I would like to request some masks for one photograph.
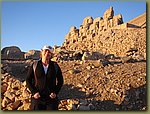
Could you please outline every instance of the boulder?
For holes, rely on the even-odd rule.
[[[24,53],[22,52],[21,51],[19,47],[15,46],[9,46],[11,47],[6,47],[1,50],[1,52],[2,56],[1,54],[2,59],[24,59]]]

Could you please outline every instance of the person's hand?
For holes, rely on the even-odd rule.
[[[40,96],[39,92],[36,93],[32,96],[36,99],[40,98]]]
[[[53,99],[56,98],[56,94],[54,93],[52,93],[48,96],[51,96],[49,97]]]

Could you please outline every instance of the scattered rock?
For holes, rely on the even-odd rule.
[[[84,19],[82,24],[78,30],[75,26],[71,27],[69,32],[66,36],[62,47],[55,47],[54,54],[54,58],[59,64],[63,74],[64,80],[64,84],[59,94],[58,95],[60,99],[59,110],[85,110],[116,111],[124,111],[128,110],[133,111],[146,111],[148,106],[147,103],[147,88],[146,65],[146,27],[138,27],[138,29],[132,27],[128,24],[123,22],[121,14],[114,16],[114,11],[112,6],[104,12],[104,16],[93,19],[93,18],[89,16]],[[30,110],[31,100],[31,94],[28,88],[26,88],[26,84],[25,80],[30,66],[32,65],[35,60],[39,58],[40,51],[32,50],[26,53],[22,52],[17,46],[7,47],[1,50],[2,58],[1,67],[1,110]]]

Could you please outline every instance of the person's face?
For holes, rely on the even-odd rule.
[[[50,59],[52,55],[50,51],[48,50],[42,50],[42,58],[44,58],[48,60]]]

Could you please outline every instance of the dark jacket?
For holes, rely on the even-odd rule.
[[[49,66],[47,72],[47,74],[45,74],[44,70],[41,59],[40,61],[38,61],[36,69],[35,70],[35,74],[34,76],[33,65],[32,63],[30,70],[29,68],[29,70],[26,80],[27,87],[29,88],[32,94],[33,95],[38,92],[40,93],[41,97],[49,97],[50,93],[53,92],[57,94],[58,94],[63,84],[63,78],[61,70],[59,66],[56,62],[51,61],[49,62]],[[36,75],[37,81],[37,86],[35,86],[35,76]],[[58,68],[59,69],[56,70],[54,66],[54,64],[57,64]],[[57,71],[57,73],[55,72]]]

